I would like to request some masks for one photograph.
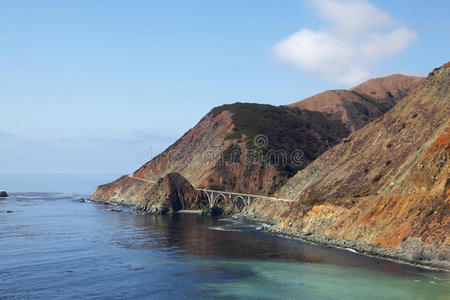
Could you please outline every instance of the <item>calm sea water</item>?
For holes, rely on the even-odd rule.
[[[0,175],[0,186],[12,194],[10,198],[0,201],[0,299],[66,299],[70,298],[139,299],[157,298],[166,299],[196,298],[299,299],[450,299],[450,274],[433,271],[365,256],[343,250],[313,245],[294,240],[271,236],[257,231],[258,224],[249,224],[233,218],[210,218],[193,215],[145,216],[120,207],[80,202],[80,198],[92,193],[96,185],[112,180],[114,176],[50,175]]]

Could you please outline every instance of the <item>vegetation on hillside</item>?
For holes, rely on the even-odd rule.
[[[327,149],[336,144],[349,133],[344,124],[337,120],[331,120],[322,113],[283,106],[277,106],[249,103],[236,103],[215,107],[210,113],[214,116],[225,110],[231,111],[235,131],[227,138],[241,141],[245,136],[247,149],[263,152],[266,162],[274,164],[287,178],[293,175],[308,163],[316,158]],[[236,146],[230,146],[224,154],[227,160],[230,154]],[[262,141],[254,140],[262,135],[268,139]],[[298,161],[299,152],[303,155],[302,162]],[[286,154],[281,162],[280,153]],[[297,153],[297,160],[293,156]]]
[[[389,91],[386,93],[386,97],[383,99],[377,98],[354,91],[351,92],[355,94],[358,96],[364,101],[369,103],[374,106],[378,108],[379,111],[383,114],[390,110],[391,108],[395,106],[395,103],[393,99],[392,93]],[[356,107],[359,111],[367,116],[369,114],[365,112],[363,107],[365,107],[363,104],[355,103],[352,104],[360,107]]]

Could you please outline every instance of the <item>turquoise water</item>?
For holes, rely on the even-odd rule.
[[[449,273],[434,271],[361,255],[343,250],[313,245],[294,240],[271,236],[257,231],[257,225],[230,218],[212,218],[193,215],[149,216],[137,214],[128,209],[114,206],[80,202],[80,198],[90,194],[97,184],[112,180],[114,176],[50,175],[0,175],[1,188],[7,189],[13,197],[0,201],[0,299],[18,298],[43,299],[101,298],[108,299],[168,299],[203,298],[232,299],[236,298],[259,299],[450,299],[450,278]]]

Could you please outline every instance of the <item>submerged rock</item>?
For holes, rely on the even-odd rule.
[[[5,190],[0,190],[0,197],[9,197],[9,196]]]

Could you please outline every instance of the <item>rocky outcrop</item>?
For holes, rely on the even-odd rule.
[[[297,199],[296,203],[275,205],[262,202],[255,203],[247,209],[249,214],[277,223],[273,230],[319,242],[354,248],[361,251],[388,257],[398,258],[412,262],[450,269],[450,207],[448,158],[450,154],[450,62],[430,73],[426,81],[387,113],[356,132],[328,151],[289,180],[277,193],[280,198]]]
[[[6,191],[4,190],[0,190],[0,197],[4,198],[5,197],[9,197]]]
[[[95,193],[91,196],[91,200],[99,202],[110,202],[110,199],[117,199],[113,202],[117,203],[134,206],[135,208],[149,213],[160,214],[185,210],[194,210],[201,209],[208,205],[208,199],[200,192],[196,191],[190,183],[184,177],[177,173],[169,173],[154,184],[142,180],[138,180],[128,176],[124,176],[120,180],[110,184],[100,186]],[[129,197],[117,198],[107,193],[114,190],[114,185],[133,187],[133,190],[123,191],[119,191],[119,196],[127,195]],[[137,181],[139,183],[127,184],[123,181]],[[140,188],[142,191],[137,192]]]

